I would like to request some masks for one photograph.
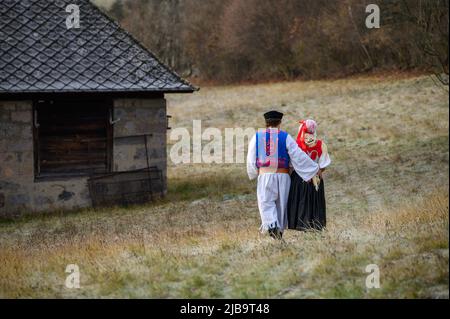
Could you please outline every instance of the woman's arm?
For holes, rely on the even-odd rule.
[[[322,142],[322,153],[319,159],[319,163],[318,161],[321,171],[321,174],[331,163],[331,159],[328,153],[328,149],[326,144]]]

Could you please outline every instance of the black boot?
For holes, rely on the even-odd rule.
[[[274,239],[281,240],[282,238],[283,233],[277,228],[272,228],[268,230],[270,237]]]
[[[275,236],[276,228],[270,228],[268,231],[268,232],[270,236],[270,237],[275,239]]]

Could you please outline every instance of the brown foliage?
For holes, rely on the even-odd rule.
[[[209,0],[124,0],[115,4],[110,12],[127,29],[160,57],[167,64],[183,75],[223,82],[254,81],[278,79],[338,77],[376,70],[422,70],[448,74],[448,0],[403,0],[399,1],[383,0],[377,1],[381,11],[381,29],[369,29],[365,27],[366,7],[371,1],[362,0],[329,1],[325,0]]]

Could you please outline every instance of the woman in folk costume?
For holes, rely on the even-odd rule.
[[[317,139],[317,123],[313,120],[305,120],[300,122],[300,126],[297,141],[299,148],[309,155],[309,157],[319,165],[320,169],[319,173],[307,182],[300,178],[295,171],[291,176],[291,183],[288,204],[288,228],[298,230],[322,230],[326,225],[326,208],[324,184],[322,173],[331,163],[327,148],[323,141]]]
[[[289,174],[289,168],[291,164],[294,168],[299,179],[311,180],[319,171],[319,166],[306,154],[298,147],[294,139],[284,131],[280,129],[281,122],[283,114],[276,111],[272,111],[265,114],[266,126],[266,130],[259,130],[249,143],[249,148],[247,158],[247,171],[248,175],[251,180],[258,178],[257,191],[258,205],[262,222],[261,231],[269,233],[271,237],[281,239],[283,232],[288,227],[287,208],[287,204],[291,180]]]

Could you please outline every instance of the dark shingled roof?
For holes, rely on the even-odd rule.
[[[172,71],[141,45],[136,40],[87,0],[0,0],[0,94],[21,93],[88,92],[193,92],[195,88]],[[67,29],[66,24],[67,13],[65,7],[70,4],[80,5],[80,29]]]

